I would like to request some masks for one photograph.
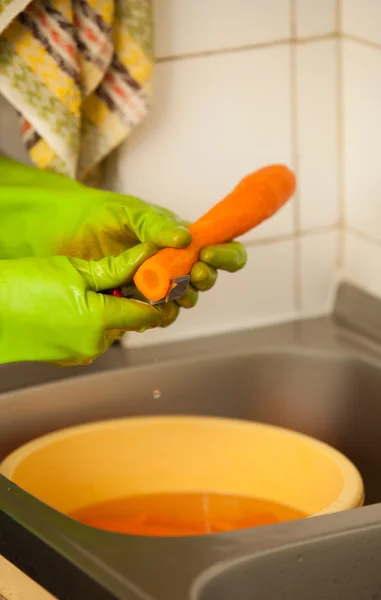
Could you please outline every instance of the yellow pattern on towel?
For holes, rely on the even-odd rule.
[[[15,107],[21,115],[21,132],[31,159],[39,168],[53,170],[81,180],[91,178],[101,163],[129,134],[132,129],[141,122],[147,113],[151,97],[151,85],[153,66],[153,36],[151,0],[4,0],[0,12],[0,91]]]

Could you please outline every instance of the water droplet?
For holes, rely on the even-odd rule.
[[[304,562],[304,558],[300,553],[297,557],[297,561],[298,563],[302,563]]]
[[[161,391],[158,389],[154,389],[152,393],[153,398],[156,400],[160,399],[161,397]]]

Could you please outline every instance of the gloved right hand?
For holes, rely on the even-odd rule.
[[[142,331],[162,324],[163,310],[145,303],[100,293],[131,281],[138,267],[156,251],[151,244],[142,243],[115,257],[108,257],[95,261],[59,256],[48,258],[29,258],[0,261],[0,363],[35,361],[51,362],[66,365],[89,364],[126,331]]]

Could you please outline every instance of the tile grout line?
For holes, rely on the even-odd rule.
[[[257,239],[243,242],[246,248],[250,248],[271,245],[288,241],[295,241],[301,239],[310,238],[319,235],[336,232],[338,228],[337,223],[330,226],[320,226],[296,233],[285,234],[277,236]]]
[[[334,16],[335,26],[335,32],[338,37],[340,37],[341,33],[341,0],[336,0],[335,5],[335,12]]]
[[[260,42],[238,46],[234,46],[226,48],[218,48],[210,50],[201,51],[178,54],[179,55],[170,55],[156,58],[155,62],[159,64],[162,63],[172,62],[189,59],[194,59],[219,55],[224,54],[238,53],[275,47],[282,46],[289,44],[302,44],[323,41],[337,38],[338,34],[335,32],[330,33],[297,38],[294,34],[289,38],[285,38],[264,42]],[[289,0],[292,2],[295,0]]]
[[[293,41],[290,46],[290,98],[291,102],[290,111],[292,155],[293,166],[298,179],[299,174],[298,135],[298,106],[297,73],[297,45]],[[294,272],[293,276],[294,298],[294,308],[296,314],[300,314],[302,310],[302,293],[301,270],[301,244],[298,238],[300,231],[300,198],[298,185],[294,197],[293,217],[294,233]],[[296,0],[290,0],[290,21],[291,37],[295,40],[297,31],[296,10]]]
[[[156,58],[156,63],[159,64],[184,60],[192,59],[244,52],[282,46],[289,44],[301,45],[311,43],[336,39],[340,40],[345,39],[370,47],[376,48],[381,50],[381,44],[360,37],[353,34],[343,33],[340,30],[329,33],[302,37],[297,37],[293,35],[289,38],[280,39],[264,42],[260,42],[239,46],[235,46],[224,48],[218,48],[210,50],[191,52],[175,55],[170,55]],[[340,0],[337,0],[337,6],[341,7]],[[341,8],[338,8],[337,14],[341,13]],[[339,19],[336,15],[336,21]]]
[[[381,44],[376,42],[371,41],[361,37],[354,34],[344,33],[344,32],[340,34],[341,38],[358,43],[359,44],[374,48],[380,50],[381,50]]]
[[[378,239],[357,229],[352,226],[348,225],[346,229],[347,233],[350,233],[359,239],[360,239],[369,243],[376,246],[381,247],[381,239]]]
[[[345,257],[345,230],[346,220],[345,215],[346,211],[345,200],[345,167],[344,144],[344,100],[343,77],[343,57],[342,38],[339,36],[337,40],[337,62],[336,79],[337,101],[337,128],[338,176],[338,192],[339,214],[339,246],[336,267],[337,271],[341,271],[344,267]],[[340,33],[342,21],[342,9],[341,0],[336,0],[336,28]]]

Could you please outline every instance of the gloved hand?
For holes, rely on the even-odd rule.
[[[142,243],[116,257],[107,257],[97,262],[61,256],[46,258],[31,258],[0,261],[0,363],[32,361],[39,361],[70,365],[88,364],[107,349],[125,330],[140,331],[161,325],[162,313],[160,308],[134,300],[128,300],[98,293],[131,280],[137,268],[156,251],[150,244]]]
[[[167,247],[184,247],[192,240],[184,222],[170,211],[129,196],[91,189],[60,175],[44,171],[40,171],[5,158],[0,158],[0,259],[61,255],[96,260],[106,256],[116,255],[140,242],[147,242],[158,248]],[[201,260],[192,269],[191,284],[183,298],[166,306],[163,325],[169,325],[176,317],[180,306],[188,308],[197,304],[197,290],[206,291],[213,286],[217,278],[217,270],[236,271],[243,267],[247,258],[244,247],[239,242],[206,248],[201,253]]]

